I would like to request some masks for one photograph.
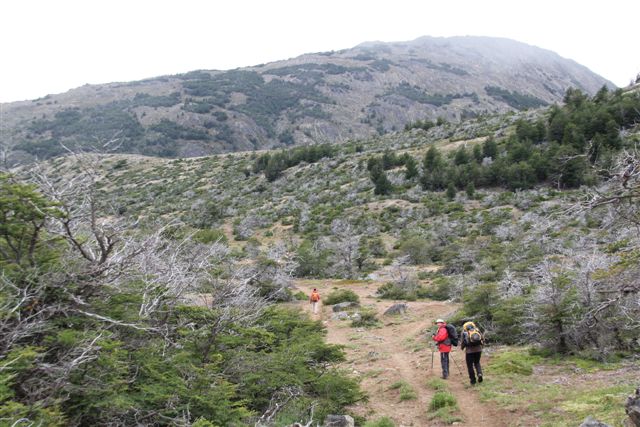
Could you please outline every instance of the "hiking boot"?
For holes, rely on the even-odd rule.
[[[477,384],[476,383],[476,381],[477,380],[474,379],[470,380],[470,384],[473,385]]]
[[[449,378],[448,377],[447,375],[442,375],[441,378],[445,380]]]
[[[482,375],[478,375],[478,382],[481,383],[483,382],[483,377]]]

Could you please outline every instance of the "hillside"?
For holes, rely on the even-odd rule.
[[[79,154],[12,170],[13,176],[0,174],[0,212],[4,219],[0,235],[2,357],[8,361],[0,375],[8,404],[1,408],[3,417],[34,420],[46,425],[158,424],[280,426],[350,412],[360,425],[536,425],[577,426],[588,414],[617,426],[624,417],[624,400],[638,384],[640,241],[638,236],[640,188],[640,94],[629,92],[600,90],[593,98],[572,89],[562,107],[487,116],[333,144],[182,159],[166,159],[128,154]],[[427,339],[434,318],[442,316],[458,327],[470,318],[481,326],[488,343],[483,355],[487,381],[473,387],[454,363],[449,381],[438,381],[438,365],[430,369],[431,347]],[[323,307],[318,317],[309,314],[307,298],[312,287],[321,289]],[[406,302],[409,311],[396,317],[382,314],[394,302]],[[335,302],[357,300],[361,306],[333,315]]]
[[[36,100],[2,104],[2,143],[13,148],[13,161],[52,157],[66,152],[63,147],[90,146],[100,150],[170,157],[189,157],[218,153],[320,143],[340,142],[403,129],[407,123],[426,119],[434,121],[438,118],[455,122],[480,115],[533,108],[560,102],[569,86],[593,94],[604,85],[614,87],[611,83],[578,64],[549,51],[510,40],[479,37],[423,38],[409,42],[395,43],[369,42],[344,51],[308,54],[295,58],[247,68],[224,71],[195,71],[180,75],[158,77],[136,82],[89,85]]]

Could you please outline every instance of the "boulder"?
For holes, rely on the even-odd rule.
[[[405,303],[399,303],[393,305],[387,309],[384,313],[385,316],[390,315],[397,315],[406,313],[408,310],[408,305]]]
[[[339,312],[333,313],[332,318],[338,320],[345,320],[349,319],[349,314],[345,312],[341,311],[343,312]]]
[[[356,311],[351,317],[352,321],[353,321],[357,322],[362,320],[362,317],[359,312],[358,314]]]
[[[348,302],[344,302],[333,305],[333,311],[335,312],[344,311],[349,309],[353,307],[359,307],[359,305],[357,302],[353,302],[347,301]]]
[[[328,415],[325,419],[323,427],[354,427],[355,425],[354,419],[350,416],[346,415]]]
[[[634,427],[640,427],[640,387],[636,389],[635,394],[628,396],[627,401],[625,407],[625,411],[629,418],[629,422],[627,424]]]
[[[607,424],[598,421],[592,417],[588,416],[579,427],[612,427]]]

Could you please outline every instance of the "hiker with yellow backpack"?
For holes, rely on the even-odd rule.
[[[473,322],[466,322],[463,326],[461,345],[461,349],[465,350],[466,362],[471,385],[476,385],[476,375],[477,377],[477,382],[482,383],[483,381],[483,375],[480,360],[484,342],[482,334]]]

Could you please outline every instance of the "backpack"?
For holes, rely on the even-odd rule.
[[[312,302],[316,302],[320,300],[320,296],[319,293],[315,292],[312,292],[311,296],[311,300]]]
[[[470,347],[484,344],[483,343],[483,339],[482,335],[473,322],[466,322],[463,327],[463,331],[467,332],[468,340],[469,341],[465,344]]]
[[[459,339],[458,334],[456,329],[453,325],[449,324],[446,324],[446,329],[448,334],[448,338],[450,341],[452,346],[454,346],[454,347],[458,345]]]

